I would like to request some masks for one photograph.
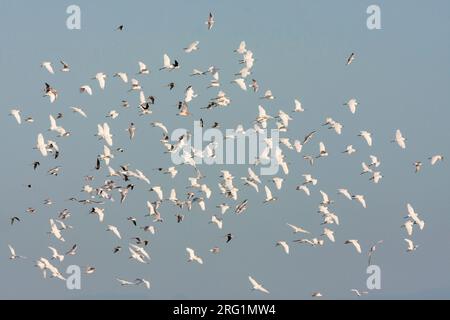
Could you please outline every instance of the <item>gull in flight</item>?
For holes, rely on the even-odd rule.
[[[104,218],[104,211],[106,210],[101,208],[95,207],[91,210],[90,214],[94,214],[97,215],[100,222],[103,222]]]
[[[45,83],[45,87],[44,92],[45,92],[44,97],[47,96],[49,97],[51,103],[54,103],[58,97],[58,91],[52,87],[47,83]]]
[[[52,254],[52,260],[56,260],[55,259],[59,261],[60,262],[62,262],[64,259],[64,255],[58,253],[58,251],[54,248],[49,246],[48,248],[51,250]]]
[[[13,116],[19,125],[22,123],[20,112],[20,110],[14,109],[13,108],[10,112],[10,115]]]
[[[195,252],[194,250],[190,248],[186,248],[187,253],[188,251],[189,257],[188,262],[190,262],[194,261],[200,263],[198,264],[203,264],[203,260],[200,257],[196,256]]]
[[[415,171],[415,173],[417,173],[422,169],[423,163],[419,161],[418,161],[414,163]]]
[[[103,73],[97,73],[93,79],[97,80],[101,89],[104,90],[106,85],[106,81],[107,75]],[[89,94],[92,95],[92,93]]]
[[[349,145],[343,153],[346,154],[350,155],[356,152],[356,151],[353,146],[354,145]]]
[[[372,265],[372,259],[374,254],[377,249],[378,245],[382,244],[385,241],[381,240],[379,241],[371,247],[368,253],[368,264],[369,266]]]
[[[431,165],[433,166],[437,164],[439,161],[443,161],[444,160],[444,156],[440,155],[436,155],[428,159],[431,161]]]
[[[346,63],[347,65],[347,66],[352,64],[355,59],[355,53],[351,53],[351,54],[348,58]]]
[[[351,293],[352,291],[356,296],[361,297],[364,295],[368,295],[370,293],[366,291],[360,291],[356,289],[351,289]]]
[[[243,91],[247,91],[247,86],[244,79],[240,78],[236,79],[230,82],[233,83],[234,83],[238,85]]]
[[[246,43],[245,41],[241,41],[241,42],[239,46],[236,50],[233,51],[240,54],[245,54],[247,51],[246,47]]]
[[[362,195],[355,195],[351,197],[353,198],[352,199],[357,201],[364,207],[362,208],[367,208],[367,203],[366,205],[365,197]]]
[[[211,30],[213,27],[215,23],[214,17],[215,16],[211,13],[210,12],[207,20],[205,23],[207,26],[208,30]]]
[[[194,51],[197,51],[199,48],[198,49],[199,41],[194,41],[185,48],[184,49],[184,50],[186,53],[190,53]]]
[[[408,236],[412,236],[413,232],[413,230],[414,222],[410,220],[407,221],[401,226],[405,228],[408,235]]]
[[[179,68],[179,64],[177,60],[174,60],[174,63],[172,64],[170,59],[168,55],[166,54],[164,54],[163,59],[163,67],[159,69],[162,70],[168,70],[170,71]]]
[[[264,293],[269,294],[269,291],[266,289],[254,279],[250,276],[248,278],[252,286],[252,290],[255,291],[260,291]]]
[[[323,142],[320,142],[319,145],[320,152],[318,156],[316,156],[316,159],[323,157],[327,157],[328,155],[328,151],[327,153],[326,148]]]
[[[295,234],[299,233],[310,234],[310,232],[300,227],[298,227],[294,225],[288,223],[287,225],[291,228],[293,229],[293,233]]]
[[[324,228],[324,230],[322,236],[327,236],[327,237],[331,242],[335,242],[334,231],[331,230],[327,228]]]
[[[321,190],[320,189],[321,196],[322,194],[322,199],[323,199],[321,203],[321,205],[326,206],[327,206],[333,203],[333,201],[329,199],[329,197],[326,193]]]
[[[374,172],[372,177],[369,179],[372,181],[376,184],[378,184],[382,177],[383,178],[382,174],[380,173],[382,172]]]
[[[49,219],[51,230],[49,233],[55,236],[55,238],[63,242],[65,242],[65,240],[62,236],[60,230],[56,224],[55,223],[53,219]]]
[[[109,224],[106,231],[110,231],[113,232],[113,233],[117,238],[122,239],[122,238],[117,227],[110,225]]]
[[[150,73],[150,71],[147,67],[146,64],[140,61],[138,63],[139,67],[139,71],[138,74],[145,75]],[[118,74],[125,83],[129,82],[128,81],[125,73],[125,77],[124,77],[119,74]],[[125,80],[126,78],[126,82]]]
[[[136,283],[135,282],[131,282],[126,280],[123,280],[118,278],[116,279],[120,284],[122,286],[127,286],[136,285]]]
[[[288,253],[289,255],[289,247],[287,243],[285,242],[287,241],[278,241],[276,244],[276,246],[281,246],[287,255]]]
[[[15,250],[12,246],[8,244],[8,247],[10,251],[11,255],[9,259],[12,260],[21,259],[25,259],[27,258],[16,254]]]
[[[222,229],[223,225],[223,220],[218,218],[214,215],[209,223],[212,224],[216,224],[219,229]]]
[[[119,77],[124,83],[128,83],[128,76],[127,74],[122,72],[117,72],[119,73],[116,73],[112,76],[115,77]]]
[[[150,192],[155,192],[157,195],[159,199],[160,200],[162,201],[164,199],[163,194],[162,188],[159,186],[157,186],[152,188],[151,187]]]
[[[76,107],[71,107],[71,108],[74,113],[78,113],[79,114],[85,118],[87,118],[87,116],[85,112],[80,108]]]
[[[359,240],[348,240],[343,244],[351,244],[355,247],[356,251],[360,254],[362,253],[362,250],[360,245],[358,241]]]
[[[36,149],[40,151],[42,155],[42,156],[46,157],[48,155],[47,144],[45,142],[44,138],[42,134],[39,134],[37,138],[37,142]]]
[[[406,149],[406,138],[404,138],[400,130],[397,130],[396,132],[395,139],[391,142],[394,142],[398,144],[400,148],[405,149]]]
[[[413,252],[417,250],[419,246],[414,244],[412,240],[408,239],[404,239],[407,243],[408,247],[407,248],[407,252]]]
[[[143,285],[148,289],[150,289],[151,285],[150,287],[150,283],[149,281],[144,279],[139,279],[139,278],[135,280],[135,284],[139,286],[140,285],[142,284]]]
[[[307,196],[310,196],[310,191],[308,187],[304,185],[300,185],[302,186],[297,186],[296,190],[300,191],[300,190],[304,192]]]
[[[271,201],[276,201],[277,199],[277,198],[272,196],[272,194],[270,190],[266,185],[265,188],[266,198],[264,202],[264,203],[273,202]]]
[[[425,222],[422,220],[420,220],[418,213],[416,213],[413,207],[408,202],[407,206],[408,214],[407,218],[413,219],[412,220],[413,222],[419,226],[420,230],[423,230],[425,225]]]
[[[259,86],[258,82],[254,79],[252,79],[252,84],[250,86],[253,90],[255,93],[259,91]]]
[[[377,157],[372,155],[370,155],[371,161],[370,165],[368,166],[371,167],[375,166],[377,169],[381,164],[381,163]]]
[[[81,94],[82,93],[86,93],[91,96],[92,96],[93,92],[90,86],[88,85],[84,85],[82,86],[81,86],[79,90]]]
[[[318,180],[313,178],[312,175],[308,174],[304,174],[303,176],[305,181],[303,184],[304,185],[311,184],[315,186],[316,184],[317,186]]]
[[[357,100],[353,98],[354,99],[351,99],[346,103],[343,105],[348,107],[352,114],[355,114],[356,112],[356,111],[358,104]]]
[[[226,204],[224,202],[222,205],[221,203],[218,207],[217,205],[217,208],[220,208],[222,216],[223,215],[230,209],[230,208],[231,207]]]
[[[52,66],[51,62],[43,62],[41,65],[41,67],[45,68],[50,74],[54,74],[54,70]]]
[[[283,178],[275,177],[271,180],[275,185],[277,190],[281,190],[283,182],[284,182],[284,179]]]
[[[366,131],[361,131],[359,135],[357,136],[364,138],[364,139],[368,145],[368,146],[372,146],[372,138],[371,133],[370,133]]]
[[[299,113],[303,112],[305,111],[303,107],[302,106],[301,102],[297,99],[295,99],[294,102],[295,105],[294,112]]]
[[[70,70],[70,66],[65,62],[61,60],[60,62],[62,66],[61,72],[69,72]]]
[[[108,124],[106,123],[105,123],[102,125],[98,124],[97,127],[98,129],[97,136],[102,139],[111,147],[113,144],[112,135],[110,132],[110,128]]]
[[[267,90],[264,95],[264,96],[260,98],[262,99],[273,100],[276,98],[273,95],[271,90]]]

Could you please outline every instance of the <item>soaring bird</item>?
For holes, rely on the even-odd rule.
[[[260,291],[264,293],[269,294],[269,291],[266,289],[253,278],[250,275],[248,278],[252,286],[252,290],[256,291]]]
[[[347,63],[346,61],[347,66],[352,64],[355,59],[356,55],[355,57],[355,53],[351,53],[351,54],[347,59]]]
[[[400,148],[405,149],[406,149],[406,138],[404,138],[400,130],[397,130],[395,135],[395,139],[391,142],[394,142],[398,144]]]
[[[194,261],[200,264],[203,264],[203,260],[199,257],[196,255],[194,250],[190,248],[186,248],[186,250],[188,253],[189,257],[188,261],[190,262]]]
[[[356,99],[353,98],[351,99],[343,105],[348,107],[352,114],[355,114],[356,112],[356,110],[359,104]]]
[[[407,243],[408,247],[407,248],[407,252],[413,252],[417,250],[419,246],[414,244],[412,240],[408,239],[404,239]]]
[[[21,259],[25,259],[27,258],[16,254],[15,250],[12,246],[8,244],[8,247],[10,251],[11,255],[9,259],[12,260]]]
[[[211,30],[213,27],[215,23],[215,21],[213,13],[209,13],[207,21],[205,23],[207,26],[208,30]]]
[[[362,250],[360,245],[358,241],[359,240],[349,240],[345,241],[345,244],[351,244],[355,247],[356,251],[360,254],[362,253]]]
[[[289,255],[289,247],[287,243],[285,242],[287,241],[278,241],[276,244],[276,246],[281,246],[287,255],[288,253]]]

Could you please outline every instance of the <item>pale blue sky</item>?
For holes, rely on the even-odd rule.
[[[75,1],[82,9],[82,31],[70,31],[65,27],[66,9],[73,1],[19,1],[0,2],[0,34],[1,104],[0,131],[3,137],[2,217],[0,227],[0,298],[126,298],[159,299],[302,299],[310,297],[311,292],[320,291],[328,298],[352,298],[351,288],[365,289],[367,257],[342,244],[347,239],[358,238],[365,252],[374,241],[385,240],[374,258],[382,269],[382,291],[370,293],[372,298],[448,298],[450,293],[449,216],[450,173],[447,162],[431,168],[426,158],[437,153],[448,155],[449,132],[447,128],[450,76],[449,1],[377,1],[382,10],[382,31],[369,31],[366,26],[366,8],[376,1],[202,1],[116,1]],[[94,136],[97,125],[111,109],[120,112],[118,120],[110,121],[116,145],[126,149],[126,153],[117,156],[112,166],[128,163],[150,175],[153,185],[162,185],[165,191],[174,186],[181,196],[192,170],[182,168],[176,180],[154,173],[153,168],[168,166],[169,157],[162,155],[159,132],[148,125],[152,121],[163,121],[171,129],[192,127],[192,120],[201,117],[209,123],[219,121],[223,128],[234,128],[239,123],[248,128],[256,117],[259,94],[245,93],[228,83],[240,68],[233,50],[244,39],[256,58],[253,77],[259,80],[262,90],[271,88],[277,100],[264,104],[270,114],[292,110],[294,98],[300,98],[307,112],[294,116],[288,136],[300,139],[311,130],[320,129],[316,138],[303,153],[317,153],[319,140],[325,141],[331,155],[312,168],[292,152],[288,154],[292,169],[282,193],[273,191],[281,200],[268,205],[262,205],[262,196],[236,182],[242,193],[241,199],[250,199],[249,211],[238,217],[229,212],[224,218],[224,230],[220,231],[207,223],[216,206],[225,200],[218,194],[217,181],[221,167],[205,167],[206,181],[213,189],[214,195],[207,203],[207,214],[195,210],[178,226],[173,215],[178,211],[168,204],[160,208],[166,222],[158,227],[157,235],[149,236],[152,261],[149,265],[138,265],[129,261],[127,251],[115,257],[110,252],[115,245],[126,247],[128,238],[141,233],[125,220],[129,215],[136,216],[142,225],[149,224],[144,203],[155,198],[141,182],[122,207],[116,203],[105,205],[107,222],[119,227],[126,240],[118,243],[94,217],[88,215],[90,208],[65,201],[72,196],[79,196],[85,174],[96,174],[98,184],[105,180],[106,172],[95,173],[92,169],[103,146]],[[52,245],[63,251],[76,242],[80,253],[63,261],[61,271],[70,264],[94,265],[99,271],[83,280],[81,291],[67,291],[63,282],[44,279],[33,265],[36,258],[51,255],[46,246]],[[312,248],[291,243],[296,238],[286,226],[287,222],[303,226],[318,236],[322,233],[321,218],[316,214],[320,188],[336,200],[334,209],[341,219],[341,227],[334,226],[337,242],[321,248]],[[159,99],[152,116],[139,118],[135,107],[123,111],[119,101],[137,99],[111,74],[121,71],[135,74],[138,60],[145,61],[153,73],[141,80],[147,95],[153,94]],[[65,113],[60,123],[73,134],[69,139],[59,140],[62,151],[60,160],[41,159],[34,147],[37,134],[41,131],[50,138],[48,114]],[[205,69],[211,65],[220,66],[223,88],[234,100],[230,108],[208,112],[200,110],[217,91],[205,89],[209,80],[187,77],[193,68]],[[413,240],[421,246],[416,253],[406,254],[403,225],[407,202],[411,202],[426,222],[425,231],[414,233]],[[73,213],[69,223],[76,228],[65,234],[66,244],[61,244],[45,233],[49,230],[48,220],[65,207]],[[370,154],[380,156],[384,178],[380,185],[374,185],[359,175],[361,161],[367,161]],[[182,98],[184,88],[191,83],[200,95],[191,105],[192,119],[175,117],[177,100]],[[304,172],[318,176],[319,182],[310,199],[294,190]],[[335,195],[340,186],[366,196],[369,208],[361,211],[360,206]],[[73,69],[69,74],[50,75],[40,68],[41,61],[51,61],[59,70],[58,59],[66,60]],[[141,276],[151,281],[152,289],[120,288],[115,277],[132,280]],[[174,73],[157,72],[165,52],[181,62],[182,69]],[[7,113],[16,106],[35,119],[35,124],[18,126]],[[319,126],[329,115],[344,125],[344,134],[339,137]],[[60,90],[61,98],[51,106],[41,92],[45,81]],[[263,296],[250,290],[249,273],[271,291],[271,296]],[[408,148],[405,152],[390,143],[397,128],[408,138]],[[192,246],[205,261],[203,266],[188,264],[185,249]],[[103,93],[91,78],[99,71],[111,76]],[[360,130],[372,131],[375,145],[370,150],[357,136]],[[353,96],[361,103],[354,117],[341,105]],[[9,262],[8,242],[29,260]],[[291,255],[287,256],[274,246],[276,240],[287,240],[291,246]],[[204,22],[210,10],[215,13],[217,23],[212,31],[207,32]],[[194,40],[200,41],[200,50],[189,56],[181,49]],[[125,130],[133,120],[138,128],[136,139],[130,144]],[[83,106],[90,118],[84,119],[69,112],[71,106]],[[95,89],[92,97],[79,95],[78,87],[88,83]],[[350,143],[360,151],[351,159],[340,153]],[[62,165],[62,175],[55,178],[47,175],[46,170],[55,165]],[[227,167],[236,177],[244,176],[248,166]],[[412,164],[419,159],[426,163],[422,173],[415,176]],[[357,52],[357,59],[351,67],[345,67],[345,60],[351,52]],[[11,228],[8,218],[13,215],[21,216],[22,222]],[[161,87],[173,80],[179,85],[172,93]],[[217,244],[224,251],[215,257],[207,251]],[[35,174],[29,164],[39,159],[43,165]],[[228,231],[237,238],[226,246],[223,237]],[[24,212],[27,207],[37,207],[38,214],[28,217]],[[44,207],[42,203],[48,196],[56,202],[53,207]],[[120,23],[126,25],[123,32],[113,32]],[[33,184],[32,192],[26,189],[27,184]]]

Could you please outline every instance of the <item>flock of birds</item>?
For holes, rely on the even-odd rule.
[[[165,168],[158,168],[157,171],[175,180],[179,170],[192,170],[187,194],[179,198],[175,187],[169,191],[152,184],[144,172],[129,165],[113,165],[116,153],[127,153],[123,148],[114,148],[114,134],[107,122],[98,124],[96,137],[103,142],[102,153],[96,157],[95,169],[100,173],[103,167],[107,173],[105,182],[92,186],[96,180],[94,176],[86,176],[82,192],[86,198],[72,197],[70,200],[90,208],[90,213],[102,223],[108,218],[104,208],[105,201],[113,202],[116,195],[120,196],[120,204],[126,201],[128,194],[143,185],[151,185],[150,190],[154,201],[147,201],[147,223],[142,224],[137,217],[126,217],[130,224],[142,232],[132,238],[132,242],[127,245],[130,260],[147,265],[151,261],[148,249],[149,242],[142,234],[157,234],[156,224],[164,222],[165,216],[160,210],[161,205],[167,203],[180,209],[174,218],[181,224],[189,212],[196,206],[202,211],[209,211],[207,203],[214,191],[213,186],[207,184],[194,158],[215,158],[218,144],[215,140],[203,150],[196,150],[189,144],[191,137],[189,133],[182,136],[173,144],[169,139],[169,130],[164,123],[153,119],[152,126],[161,131],[162,152],[168,154],[181,152],[184,163]],[[239,186],[231,172],[222,169],[217,187],[224,200],[222,204],[214,204],[218,213],[211,216],[210,224],[222,230],[226,214],[230,209],[237,215],[245,214],[250,202],[242,197],[243,189],[252,188],[257,193],[264,189],[264,204],[279,200],[273,195],[272,190],[281,191],[289,170],[288,152],[301,157],[312,166],[319,158],[326,158],[329,154],[324,142],[319,142],[318,155],[303,155],[305,146],[312,143],[317,131],[313,131],[300,140],[284,137],[280,138],[278,147],[270,137],[265,140],[265,145],[254,165],[248,168],[248,175],[237,180],[243,182]],[[340,223],[338,214],[332,210],[334,201],[326,192],[319,190],[323,200],[318,205],[318,213],[323,217],[322,232],[315,235],[301,226],[289,223],[285,226],[300,237],[291,243],[320,247],[336,241],[335,232]],[[57,160],[63,149],[65,140],[72,134],[57,122],[65,116],[61,113],[49,116],[50,127],[46,138],[42,133],[37,136],[36,147],[38,154],[43,159],[33,162],[33,170],[38,170],[44,160],[51,157]],[[240,124],[228,140],[250,131],[259,132],[270,127],[276,128],[281,135],[287,133],[292,120],[291,115],[306,112],[298,98],[293,103],[293,110],[289,112],[279,111],[277,115],[272,115],[261,104],[252,127],[246,129]],[[137,78],[130,78],[128,73],[118,71],[112,75],[129,87],[129,92],[138,96],[139,116],[149,116],[153,114],[153,107],[157,102],[157,98],[144,93],[141,81],[152,73],[144,62],[138,62]],[[64,280],[59,266],[67,256],[76,256],[78,248],[76,244],[67,251],[55,244],[48,247],[50,256],[35,258],[35,266],[41,270],[44,276]],[[256,79],[249,80],[255,61],[253,54],[243,41],[234,52],[242,57],[239,62],[243,66],[231,83],[244,91],[260,92],[260,85]],[[194,69],[190,77],[211,77],[209,88],[220,88],[218,92],[202,110],[225,108],[231,104],[231,98],[221,89],[220,69],[214,66],[204,70]],[[406,252],[414,252],[418,247],[411,238],[416,229],[423,230],[426,224],[411,204],[407,204],[407,214],[403,227],[406,231]],[[64,233],[76,228],[69,225],[71,213],[67,208],[49,221],[49,235],[64,245]],[[275,157],[285,177],[272,177],[273,186],[264,184],[261,177],[255,173],[255,167],[268,159],[271,153],[275,153]],[[199,96],[190,84],[177,104],[179,117],[193,118],[190,112],[191,103]],[[372,183],[379,184],[383,176],[379,169],[381,164],[378,157],[371,155],[370,162],[363,162],[361,175],[368,175]],[[295,188],[309,197],[320,182],[310,174],[303,174],[304,181]],[[357,202],[363,209],[367,208],[366,197],[343,188],[336,191],[344,199]],[[168,71],[174,77],[181,66],[180,62],[164,54],[160,72]],[[52,103],[57,102],[60,92],[50,81],[45,84],[44,95]],[[187,246],[186,251],[187,261],[201,265],[209,260]],[[117,278],[118,283],[122,286],[143,286],[150,289],[150,282],[145,279],[126,280]],[[9,111],[18,124],[35,122],[32,117],[23,117],[19,108]],[[342,133],[343,125],[328,117],[323,124],[338,135]],[[407,149],[407,140],[398,129],[392,141],[402,149]],[[347,239],[341,243],[351,246],[358,255],[365,251],[357,239]],[[98,84],[99,90],[106,90],[107,74],[100,72],[93,78]],[[123,240],[121,230],[110,224],[104,228],[119,241]],[[361,131],[358,136],[371,148],[374,139],[369,131]],[[268,294],[268,290],[250,275],[250,288]],[[358,110],[358,100],[351,99],[343,105],[354,115]],[[92,96],[97,89],[87,83],[79,88],[80,93]],[[183,49],[186,54],[192,54],[199,49],[199,41],[194,41]],[[274,244],[286,253],[290,254],[290,244],[283,239]],[[268,103],[276,99],[271,90],[267,90],[259,98]],[[41,67],[51,75],[56,72],[52,62],[42,62]],[[8,245],[11,260],[27,259],[17,253],[12,245]],[[130,140],[135,138],[136,125],[132,122],[126,130]],[[376,248],[384,241],[380,241],[367,250],[369,266]],[[71,111],[86,119],[89,115],[80,107],[72,107]],[[357,152],[353,145],[349,145],[341,152],[348,157]],[[445,159],[439,154],[429,158],[432,167]],[[27,222],[26,217],[13,216],[10,225]],[[212,30],[215,23],[214,15],[210,14],[206,22],[207,29]],[[57,177],[63,167],[55,165],[47,173]],[[62,60],[60,72],[70,73],[72,67]],[[425,163],[416,160],[413,168],[417,174]],[[106,115],[111,121],[120,116],[114,109]],[[356,56],[353,52],[346,61],[348,68],[355,61]],[[122,250],[122,245],[111,246],[113,254],[119,254]],[[92,275],[97,269],[93,266],[86,266],[84,272]],[[123,110],[129,109],[135,102],[122,101]],[[220,254],[222,248],[215,246],[210,249],[210,254]],[[234,235],[230,232],[224,236],[226,243],[233,241]],[[167,85],[168,91],[181,84],[172,82]],[[26,213],[30,215],[36,214],[36,208],[27,208]],[[360,296],[368,293],[352,289],[355,295]],[[44,203],[48,206],[54,205],[52,199],[46,199]],[[312,297],[323,297],[321,292],[313,292]],[[220,123],[216,122],[211,127],[220,129]],[[117,32],[123,32],[124,25],[117,27]],[[203,127],[204,121],[199,119]]]

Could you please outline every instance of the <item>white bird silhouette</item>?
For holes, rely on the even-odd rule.
[[[355,195],[351,197],[353,198],[351,199],[353,199],[359,202],[363,207],[363,208],[367,208],[367,206],[365,198],[363,195]]]
[[[42,62],[41,67],[45,68],[50,74],[54,74],[54,70],[52,66],[51,62]]]
[[[16,109],[12,109],[10,112],[10,115],[13,116],[19,125],[22,123],[20,112],[22,111]]]
[[[84,85],[80,87],[80,93],[86,93],[91,96],[92,96],[93,92],[91,87],[88,85]]]
[[[16,254],[15,250],[12,246],[8,244],[8,247],[10,251],[11,255],[9,259],[11,260],[22,259],[26,259],[26,257],[22,256]]]
[[[64,259],[64,255],[58,253],[58,251],[54,248],[50,246],[48,248],[51,250],[52,254],[52,260],[55,259],[59,261],[60,262],[62,262]]]
[[[65,240],[62,236],[60,230],[56,224],[55,223],[53,219],[49,219],[51,230],[49,233],[55,236],[55,238],[61,241],[61,242],[65,242]]]
[[[288,223],[287,225],[293,229],[294,234],[299,233],[310,234],[310,232],[300,227],[298,227],[294,225]]]
[[[146,64],[140,61],[138,62],[139,68],[139,73],[137,74],[146,75],[144,74],[149,74],[150,72],[151,71],[147,68]],[[123,77],[119,75],[126,84],[128,81],[129,80],[125,81]]]
[[[197,51],[199,48],[198,49],[199,41],[194,41],[185,48],[184,49],[184,50],[186,53],[190,53],[194,51]]]
[[[264,293],[269,294],[269,291],[266,289],[254,279],[250,276],[248,278],[252,286],[252,290],[256,291],[260,291]]]
[[[359,135],[358,136],[362,137],[366,142],[369,145],[367,146],[372,146],[372,138],[371,133],[370,133],[366,131],[361,131]]]
[[[72,109],[74,113],[78,113],[79,114],[85,118],[87,118],[87,116],[85,112],[80,108],[76,107],[71,107],[71,109]]]
[[[295,99],[294,102],[295,105],[294,112],[300,113],[305,111],[303,107],[302,106],[301,102],[297,99]]]
[[[101,89],[104,90],[106,85],[106,81],[107,75],[103,73],[97,73],[94,78],[95,79],[97,80]],[[92,95],[92,93],[89,94]]]
[[[351,244],[355,247],[356,251],[360,254],[362,253],[362,250],[360,245],[358,241],[359,240],[349,240],[345,241],[345,244]]]
[[[270,190],[266,185],[265,188],[266,198],[264,202],[264,203],[273,202],[271,201],[276,201],[277,199],[277,198],[272,196],[272,194]]]
[[[395,138],[393,142],[396,142],[399,146],[400,148],[405,149],[406,149],[406,140],[403,136],[400,130],[397,130],[395,136]]]
[[[324,230],[322,236],[327,236],[327,237],[331,242],[335,242],[334,231],[331,230],[327,228],[324,228]]]
[[[407,243],[408,247],[407,248],[407,252],[413,252],[417,250],[419,246],[414,244],[412,240],[408,239],[404,239]]]
[[[213,27],[215,23],[214,17],[215,16],[211,13],[210,12],[207,20],[205,23],[207,26],[209,31],[210,30],[213,28]]]
[[[444,156],[440,155],[436,155],[428,159],[431,161],[431,165],[433,166],[437,164],[439,161],[443,161],[444,160]]]
[[[200,264],[203,264],[203,260],[200,257],[196,256],[195,252],[194,250],[190,248],[186,248],[186,252],[187,251],[189,255],[189,259],[188,262],[190,262],[194,261]]]
[[[288,253],[289,255],[289,247],[287,243],[285,242],[287,241],[278,241],[276,244],[276,246],[281,246],[287,255]]]
[[[338,193],[346,197],[347,199],[352,200],[352,197],[350,193],[347,189],[338,189]]]
[[[107,231],[111,231],[117,238],[122,239],[121,235],[117,227],[116,227],[112,225],[108,225],[107,230]]]
[[[124,83],[128,83],[128,75],[126,73],[122,72],[117,72],[119,73],[115,73],[113,76],[113,77],[117,77],[121,79]]]
[[[354,99],[350,99],[347,103],[343,104],[348,107],[352,114],[355,114],[356,112],[356,111],[358,104],[357,100],[353,98]]]

